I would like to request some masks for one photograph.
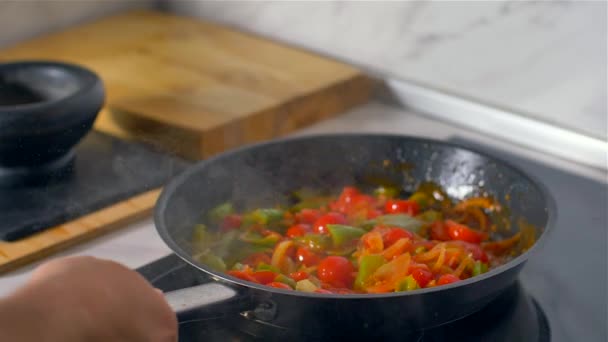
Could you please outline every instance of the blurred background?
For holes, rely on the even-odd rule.
[[[512,110],[605,141],[607,137],[606,1],[527,1],[343,2],[217,1],[182,1],[178,0],[120,1],[95,0],[83,1],[4,1],[0,2],[0,21],[4,24],[0,34],[0,48],[32,37],[127,9],[140,8],[155,8],[225,24],[327,55],[393,78],[415,81]]]

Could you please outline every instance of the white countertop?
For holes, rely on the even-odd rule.
[[[371,102],[336,118],[328,120],[297,133],[296,135],[337,132],[376,132],[395,133],[420,136],[441,139],[446,139],[455,135],[479,142],[489,146],[493,146],[575,173],[596,179],[606,181],[606,173],[535,152],[516,146],[497,141],[493,138],[435,121],[417,114],[376,102]],[[102,258],[115,260],[133,268],[141,266],[170,253],[168,249],[157,235],[151,217],[86,243],[71,248],[52,257],[71,255],[90,255]],[[5,275],[0,276],[0,296],[6,295],[22,284],[27,278],[32,269],[39,263],[35,263]]]

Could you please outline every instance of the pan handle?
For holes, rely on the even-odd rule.
[[[234,289],[219,283],[212,282],[187,288],[184,288],[164,293],[165,298],[170,306],[177,315],[178,322],[182,323],[188,321],[220,317],[228,313],[235,313],[240,311],[248,301],[245,295]]]

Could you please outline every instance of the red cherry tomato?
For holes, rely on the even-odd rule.
[[[292,238],[305,235],[306,233],[310,231],[310,226],[306,224],[300,223],[290,227],[286,232],[286,236],[290,238]]]
[[[298,281],[306,279],[310,276],[309,275],[307,272],[301,271],[297,271],[299,272],[291,272],[289,276],[296,281]]]
[[[316,220],[313,226],[313,231],[320,234],[330,234],[326,226],[329,224],[345,224],[346,220],[344,216],[339,213],[332,212],[322,216]]]
[[[456,282],[460,280],[459,278],[451,274],[445,274],[441,276],[440,276],[438,280],[437,281],[437,285],[444,285]]]
[[[283,289],[293,290],[290,286],[284,283],[278,282],[271,282],[264,285],[272,287],[276,288]]]
[[[354,201],[360,194],[356,188],[352,187],[345,187],[340,195],[337,200],[329,204],[330,209],[336,211],[345,213],[349,209],[351,205]]]
[[[301,211],[295,214],[296,220],[301,223],[308,224],[312,225],[322,214],[320,210],[314,209],[302,209]]]
[[[277,275],[277,274],[271,271],[256,271],[251,274],[252,277],[258,282],[262,284],[266,284],[272,282],[273,282]]]
[[[387,214],[391,214],[404,213],[413,216],[418,214],[419,210],[419,206],[417,202],[409,200],[387,200],[385,204],[385,211]]]
[[[258,282],[257,280],[248,273],[243,271],[232,270],[227,272],[230,275],[240,279],[252,282]]]
[[[416,268],[411,271],[411,274],[421,288],[425,287],[432,279],[433,278],[433,274],[429,270],[422,268]]]
[[[354,187],[345,187],[340,195],[338,199],[338,202],[342,202],[343,203],[348,204],[354,201],[355,198],[360,195],[360,194],[359,190]]]
[[[227,231],[238,228],[242,225],[242,220],[241,216],[234,214],[226,216],[222,221],[221,226],[221,231]]]
[[[354,268],[349,260],[340,256],[328,256],[319,263],[317,270],[317,275],[320,280],[336,288],[351,288],[354,279],[353,276]]]
[[[398,228],[391,228],[384,234],[383,235],[383,240],[385,248],[388,247],[393,244],[400,239],[404,238],[408,238],[411,239],[415,236],[410,232],[404,229]]]
[[[471,253],[471,257],[476,260],[486,263],[489,261],[488,257],[484,250],[482,249],[480,245],[466,242],[464,241],[456,241],[460,244],[470,253]]]
[[[464,225],[458,223],[451,220],[446,220],[445,224],[449,237],[453,240],[460,240],[472,243],[479,243],[485,238],[485,234],[481,232],[472,229]]]
[[[442,221],[436,221],[431,224],[430,231],[430,235],[431,239],[436,240],[445,241],[450,240],[450,237],[444,224]]]
[[[312,266],[318,263],[320,259],[319,256],[318,256],[309,249],[305,247],[300,247],[296,250],[296,254],[295,256],[296,260],[305,265],[306,266]]]

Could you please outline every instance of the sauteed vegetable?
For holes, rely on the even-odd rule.
[[[206,214],[206,224],[195,225],[193,235],[194,257],[202,263],[240,279],[277,288],[319,293],[383,293],[413,290],[449,284],[481,274],[507,261],[530,246],[534,241],[527,238],[523,239],[520,232],[507,239],[493,240],[503,209],[498,202],[488,197],[473,197],[454,203],[442,189],[432,183],[423,183],[411,196],[401,196],[399,190],[389,187],[379,187],[369,194],[355,187],[345,187],[338,196],[316,194],[304,190],[293,193],[294,203],[291,207],[262,208],[238,213],[230,202],[221,204]],[[213,225],[219,229],[208,229]]]

